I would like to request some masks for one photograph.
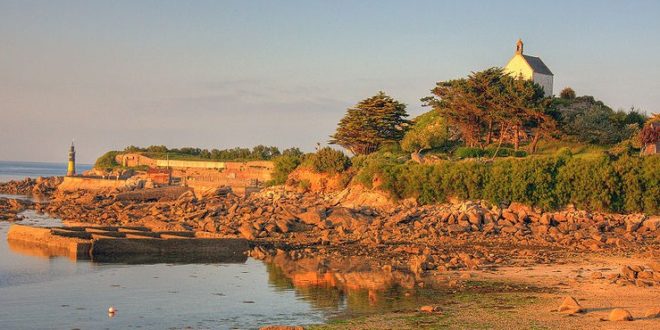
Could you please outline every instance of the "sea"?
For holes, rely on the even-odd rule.
[[[0,182],[5,182],[13,180],[21,180],[27,177],[33,178],[55,176],[62,176],[66,174],[67,168],[67,163],[65,162],[60,163],[44,162],[32,162],[10,161],[0,161]],[[91,169],[93,165],[85,164],[77,164],[76,168],[77,172],[82,172]]]
[[[351,266],[350,274],[343,274],[343,269],[334,269],[332,274],[324,266],[319,269],[295,261],[285,264],[268,263],[250,258],[243,261],[219,262],[173,262],[152,260],[147,263],[122,262],[106,263],[71,258],[56,251],[6,241],[7,233],[12,223],[0,220],[0,329],[256,329],[265,325],[302,325],[323,323],[333,319],[416,307],[418,303],[415,291],[393,286],[383,291],[370,288],[374,281],[366,280],[367,287],[362,288],[354,281],[348,286],[336,285],[344,279],[374,276],[372,272],[361,275]],[[65,163],[0,162],[0,177],[4,180],[65,174]],[[19,214],[23,219],[15,223],[37,226],[62,226],[60,219],[28,210]],[[28,196],[4,195],[0,198],[32,198]],[[425,291],[422,295],[433,297],[435,292]],[[118,311],[113,314],[107,313],[110,306]],[[79,172],[89,167],[81,164]],[[381,278],[391,278],[388,273]]]

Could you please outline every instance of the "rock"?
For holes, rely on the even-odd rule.
[[[242,237],[249,240],[254,240],[256,237],[255,229],[250,225],[246,223],[246,224],[241,225],[238,230]]]
[[[563,301],[558,310],[560,312],[565,313],[570,315],[583,312],[584,310],[581,305],[577,302],[577,300],[572,297],[568,296],[566,296]]]
[[[610,312],[608,320],[613,321],[631,321],[634,319],[633,318],[629,311],[628,311],[624,309],[614,309]]]
[[[469,223],[477,226],[481,224],[482,222],[482,215],[479,213],[473,212],[471,212],[467,214]]]
[[[467,232],[469,229],[469,227],[456,224],[452,225],[449,225],[447,228],[448,232],[453,233],[458,233]]]
[[[593,272],[591,275],[591,279],[597,280],[599,279],[603,279],[604,277],[602,273],[600,272]]]
[[[275,223],[280,232],[284,233],[288,233],[292,229],[290,223],[287,219],[278,219]]]
[[[637,272],[632,269],[631,266],[624,266],[623,268],[622,266],[621,273],[622,275],[629,280],[633,280],[637,278]]]
[[[645,310],[644,317],[647,318],[656,318],[660,317],[660,307],[653,307]]]
[[[424,255],[417,255],[411,257],[409,263],[409,267],[410,271],[416,274],[420,274],[428,268],[428,256]]]
[[[660,229],[660,216],[651,216],[642,223],[642,227],[646,228],[651,231],[655,231],[659,229]]]
[[[638,273],[637,274],[637,278],[640,279],[648,280],[653,279],[653,273],[648,271],[642,271]]]
[[[442,311],[440,306],[424,305],[426,306],[421,306],[419,309],[420,312],[429,313],[438,313]]]
[[[306,212],[297,215],[295,216],[303,222],[303,223],[313,225],[318,225],[324,218],[324,213],[322,210],[318,209],[313,209]]]
[[[544,225],[550,225],[552,222],[552,214],[548,213],[544,213],[540,218],[539,222]]]
[[[502,218],[511,222],[512,223],[517,223],[518,221],[518,215],[510,211],[506,210],[502,212]]]

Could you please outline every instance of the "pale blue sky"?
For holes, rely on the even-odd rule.
[[[470,72],[505,64],[513,53],[517,38],[524,38],[526,54],[540,56],[555,74],[555,93],[569,85],[580,94],[594,95],[616,109],[636,106],[649,113],[660,111],[660,1],[244,1],[52,1],[0,1],[0,160],[65,161],[68,143],[75,137],[80,161],[91,162],[105,150],[127,146],[158,144],[222,148],[263,144],[312,150],[316,142],[326,142],[347,107],[381,90],[406,103],[412,116],[423,112],[419,99],[428,95],[435,82],[465,76]]]

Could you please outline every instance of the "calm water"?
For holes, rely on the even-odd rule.
[[[365,268],[363,260],[359,258],[335,263],[327,260],[307,259],[292,261],[282,254],[267,263],[250,258],[241,263],[124,264],[74,260],[43,249],[7,242],[6,235],[11,223],[0,221],[0,329],[116,329],[137,328],[154,329],[181,328],[204,329],[252,329],[269,324],[308,324],[321,323],[333,317],[374,313],[385,310],[415,309],[426,300],[436,298],[438,294],[428,282],[423,290],[412,275]],[[61,225],[61,221],[26,210],[20,223],[43,226]],[[21,169],[20,173],[37,173],[41,167],[29,165],[32,170]],[[119,310],[115,316],[109,317],[106,310],[113,305]],[[43,171],[36,176],[47,174]]]
[[[32,328],[36,329],[107,328],[117,329],[134,328],[183,328],[187,327],[207,329],[255,328],[259,325],[272,323],[299,324],[319,323],[326,319],[323,309],[314,308],[291,287],[276,286],[270,282],[267,266],[262,262],[250,259],[243,263],[235,264],[161,264],[141,265],[101,264],[88,261],[75,261],[65,257],[48,256],[48,251],[11,245],[6,241],[6,234],[10,224],[0,221],[0,329],[13,329]],[[57,225],[57,220],[28,211],[22,214],[27,218],[20,222],[40,225]],[[111,319],[107,313],[108,306],[114,306],[120,311]],[[326,312],[340,311],[337,307]]]
[[[6,182],[12,180],[23,180],[25,177],[36,178],[40,176],[46,177],[51,176],[62,176],[66,174],[67,166],[66,162],[60,163],[30,162],[4,161],[0,161],[0,182]],[[82,172],[91,169],[91,165],[81,164],[77,164],[76,169],[78,172]]]

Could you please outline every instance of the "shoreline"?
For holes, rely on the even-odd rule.
[[[637,321],[629,323],[632,328],[660,321],[642,316],[647,309],[659,304],[660,268],[659,216],[624,215],[572,210],[540,213],[531,208],[515,203],[504,209],[481,201],[465,201],[438,205],[400,206],[390,209],[363,207],[352,208],[339,206],[332,194],[301,193],[281,187],[267,189],[245,198],[219,191],[200,197],[185,191],[175,198],[124,199],[119,191],[58,191],[52,186],[57,180],[45,179],[40,184],[45,195],[51,198],[48,203],[27,203],[19,208],[30,208],[62,218],[68,225],[72,219],[90,225],[116,226],[139,225],[155,230],[209,232],[220,237],[248,239],[250,243],[249,257],[267,262],[285,258],[292,264],[321,260],[308,267],[318,274],[327,277],[329,265],[338,260],[356,258],[369,264],[370,270],[361,274],[384,274],[374,283],[393,276],[409,276],[413,287],[426,285],[424,278],[432,278],[443,283],[459,301],[429,300],[443,312],[423,313],[418,311],[422,306],[377,315],[340,318],[323,325],[308,325],[313,329],[351,327],[368,329],[370,325],[392,323],[406,327],[414,320],[417,327],[451,326],[460,321],[478,322],[454,307],[480,305],[480,298],[506,301],[513,311],[529,310],[530,306],[559,306],[563,295],[572,295],[593,310],[566,319],[565,314],[543,310],[516,321],[503,319],[491,305],[488,313],[494,322],[506,321],[515,326],[540,324],[608,328],[609,322],[594,324],[596,318],[608,318],[607,313],[623,293],[633,290],[636,303],[626,305]],[[529,284],[535,289],[511,293],[510,284],[520,285]],[[637,269],[632,276],[625,271],[628,265]],[[322,285],[315,274],[311,282]],[[334,280],[345,278],[338,272]]]

